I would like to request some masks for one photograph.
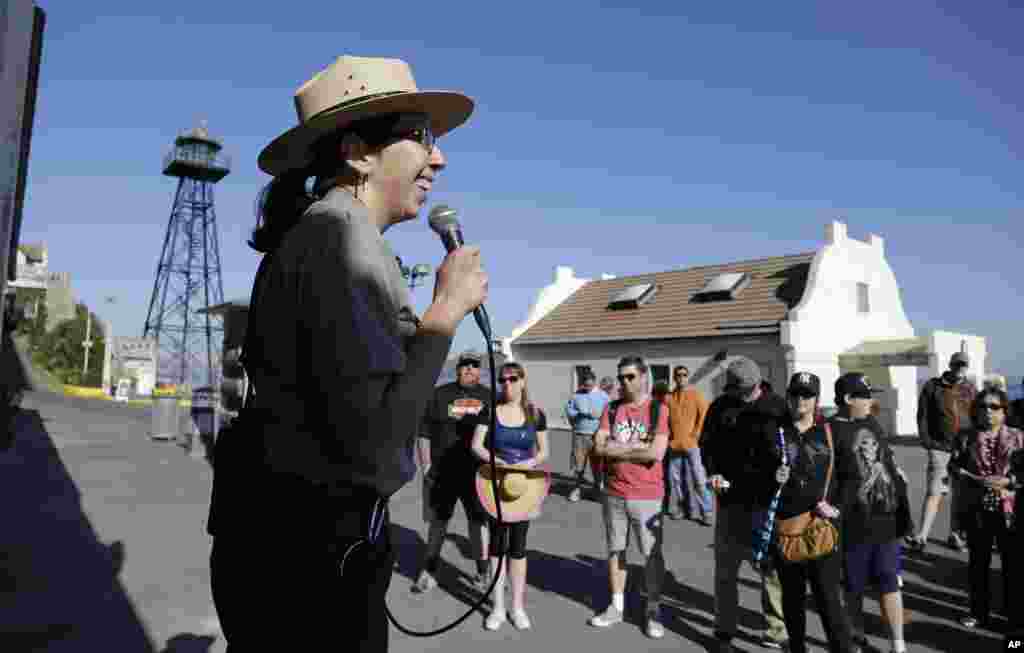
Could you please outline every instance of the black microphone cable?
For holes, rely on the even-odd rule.
[[[491,402],[488,438],[490,442],[485,442],[490,455],[491,485],[495,500],[495,507],[497,515],[497,530],[503,531],[504,523],[498,486],[494,444],[495,438],[497,407],[497,387],[494,346],[489,319],[478,320],[478,326],[485,339],[490,366],[491,388]],[[457,627],[484,605],[488,597],[494,592],[498,579],[501,578],[506,556],[505,547],[502,542],[499,546],[500,552],[498,558],[497,570],[487,592],[459,618],[444,627],[429,631],[414,631],[405,627],[397,621],[384,599],[384,607],[390,622],[401,632],[409,636],[425,638],[441,635]]]

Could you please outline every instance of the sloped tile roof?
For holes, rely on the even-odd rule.
[[[799,254],[588,282],[514,341],[512,345],[566,342],[591,342],[642,339],[666,339],[774,332],[789,309],[796,306],[803,294],[814,253]],[[745,272],[751,275],[750,283],[732,299],[705,302],[693,301],[693,296],[718,274]],[[630,286],[653,282],[658,288],[653,300],[636,308],[612,310],[607,307],[613,294]]]

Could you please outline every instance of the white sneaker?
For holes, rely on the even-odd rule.
[[[487,617],[484,624],[486,629],[490,631],[497,631],[506,621],[506,615],[504,611],[498,612],[494,611]]]
[[[573,503],[581,501],[581,489],[577,487],[568,495],[568,501]]]
[[[422,570],[413,587],[413,592],[426,593],[435,588],[438,584],[434,576],[425,570]]]
[[[594,626],[603,628],[612,626],[623,621],[623,613],[619,610],[613,604],[608,607],[604,613],[595,616],[591,618],[589,623]]]
[[[665,633],[663,626],[655,619],[648,619],[646,627],[646,632],[647,636],[653,639],[659,639],[664,637]]]
[[[527,614],[522,609],[517,611],[513,611],[510,615],[513,626],[518,630],[526,630],[531,628],[531,622]]]

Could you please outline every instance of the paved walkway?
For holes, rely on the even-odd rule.
[[[72,400],[43,393],[29,393],[24,402],[13,444],[0,452],[0,494],[5,513],[0,545],[5,565],[0,580],[0,652],[63,651],[224,653],[210,598],[208,560],[210,540],[203,532],[211,480],[209,465],[174,444],[149,440],[149,410],[98,401]],[[484,612],[473,615],[458,629],[427,641],[392,630],[393,653],[553,651],[564,653],[639,650],[704,651],[712,643],[713,611],[711,530],[690,522],[666,522],[665,639],[655,642],[644,637],[640,620],[642,604],[631,595],[627,600],[628,622],[604,631],[587,626],[587,618],[608,604],[602,524],[597,502],[567,503],[565,485],[558,482],[541,518],[531,526],[527,605],[535,628],[521,634],[508,625],[494,634],[482,628]],[[444,586],[426,597],[409,593],[423,544],[419,484],[414,482],[393,499],[392,510],[399,562],[388,599],[392,611],[405,626],[418,630],[436,629],[462,614],[475,598],[466,581],[471,570],[464,517],[458,511],[445,552]],[[906,604],[912,619],[906,630],[912,651],[994,651],[1002,648],[997,634],[966,631],[955,624],[966,603],[966,558],[934,542],[926,554],[906,559]],[[758,583],[747,568],[741,576],[741,650],[762,650],[755,642],[760,625]],[[912,504],[919,507],[924,456],[917,446],[899,445],[896,454],[914,481]],[[568,439],[556,431],[552,438],[554,471],[564,472],[568,454]],[[875,644],[885,649],[877,602],[868,600],[869,625]],[[817,617],[808,621],[811,638],[821,647],[824,641]],[[937,538],[948,534],[945,512],[933,532]],[[631,586],[642,574],[632,565]]]

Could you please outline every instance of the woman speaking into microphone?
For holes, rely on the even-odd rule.
[[[485,300],[487,285],[477,247],[462,247],[449,253],[437,270],[433,302],[420,318],[414,312],[395,255],[383,234],[391,226],[416,218],[447,161],[435,140],[468,120],[474,101],[459,92],[418,91],[409,66],[401,60],[342,56],[300,87],[294,96],[299,124],[273,140],[259,155],[259,168],[274,177],[260,196],[257,225],[249,245],[264,255],[254,281],[243,359],[253,389],[236,424],[217,444],[208,532],[215,537],[210,561],[213,597],[229,651],[319,649],[327,642],[343,643],[348,651],[387,651],[388,627],[384,599],[395,562],[388,527],[388,498],[414,477],[413,440],[459,323]]]

